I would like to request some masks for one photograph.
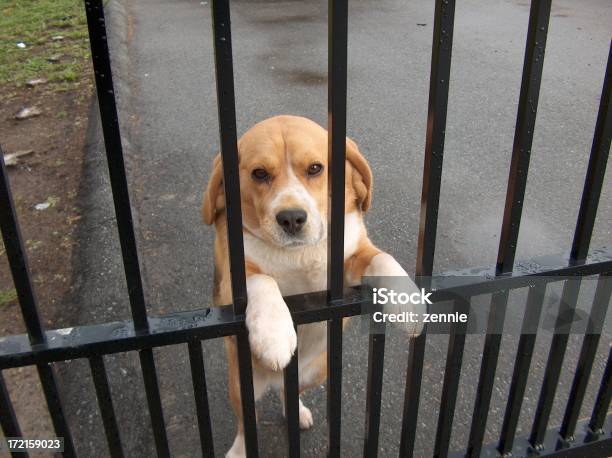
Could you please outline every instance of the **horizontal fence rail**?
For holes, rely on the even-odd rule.
[[[132,321],[123,321],[46,331],[46,345],[32,345],[26,335],[7,336],[0,340],[0,369],[25,366],[43,362],[53,362],[136,350],[140,348],[152,348],[187,343],[192,339],[210,339],[238,334],[243,328],[244,317],[234,315],[232,306],[216,307],[149,317],[149,332],[135,332]],[[495,268],[475,268],[449,272],[434,278],[432,302],[442,301],[456,296],[467,297],[491,293],[502,289],[521,288],[565,280],[571,276],[590,276],[599,272],[612,272],[612,250],[597,250],[596,255],[587,257],[585,264],[568,267],[566,256],[540,258],[524,264],[507,277],[488,276]],[[299,325],[359,315],[370,301],[365,299],[361,288],[346,289],[342,299],[326,307],[327,292],[320,292],[284,297],[288,306],[295,324]],[[541,266],[540,270],[533,269],[535,264]]]
[[[570,254],[516,262],[515,258],[535,126],[552,0],[535,0],[531,3],[514,140],[496,265],[433,274],[452,57],[455,0],[435,0],[428,111],[416,268],[417,284],[431,290],[434,304],[452,299],[454,312],[468,312],[473,297],[491,293],[486,334],[466,452],[454,453],[449,450],[461,378],[467,322],[451,325],[434,443],[434,456],[612,456],[612,415],[608,415],[612,391],[612,348],[601,380],[597,380],[598,391],[589,419],[579,419],[595,360],[612,291],[612,248],[590,248],[612,137],[612,117],[610,113],[612,49],[611,44],[586,177]],[[2,371],[27,366],[36,366],[55,433],[64,438],[65,456],[77,456],[52,364],[77,359],[87,359],[110,457],[125,456],[105,362],[106,355],[138,351],[157,456],[170,457],[170,453],[153,349],[173,345],[187,345],[202,457],[215,457],[212,429],[202,340],[233,336],[236,342],[243,427],[247,457],[259,456],[252,363],[245,317],[248,305],[242,220],[229,0],[211,0],[211,7],[221,159],[226,213],[232,304],[153,317],[148,315],[135,237],[102,0],[84,0],[101,122],[132,320],[46,331],[42,325],[3,158],[0,150],[0,227],[27,334],[0,337],[0,425],[6,437],[20,437],[22,433]],[[348,0],[328,0],[328,132],[329,189],[327,291],[284,297],[296,327],[315,322],[327,322],[327,433],[328,457],[342,457],[341,443],[343,318],[364,314],[372,303],[364,287],[344,288],[344,231],[347,100]],[[494,328],[504,322],[510,290],[529,288],[499,440],[493,444],[483,444],[503,335]],[[565,282],[535,415],[529,436],[515,438],[530,369],[545,295],[550,283]],[[549,422],[569,338],[565,322],[576,314],[581,279],[597,275],[598,279],[587,326],[560,427],[550,427]],[[371,333],[368,338],[367,390],[363,450],[364,457],[378,456],[384,367],[385,333]],[[399,449],[401,458],[414,456],[427,329],[421,335],[410,339]],[[287,421],[287,456],[300,457],[299,400],[299,366],[297,349],[283,375],[283,400]]]

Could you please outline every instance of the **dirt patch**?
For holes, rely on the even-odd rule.
[[[84,78],[73,90],[57,92],[44,88],[29,88],[20,90],[0,108],[0,137],[4,154],[32,150],[30,154],[19,157],[16,165],[7,168],[34,285],[39,301],[39,307],[44,327],[60,328],[66,316],[62,312],[62,302],[72,292],[72,259],[78,222],[81,216],[77,198],[82,169],[88,110],[92,88],[89,76]],[[34,367],[7,371],[7,381],[23,432],[28,435],[53,434],[47,416],[42,414],[45,405]],[[25,332],[6,257],[2,256],[0,267],[0,336]],[[38,106],[42,112],[38,117],[17,121],[15,115],[24,106]],[[2,245],[0,252],[5,253]]]
[[[24,89],[16,96],[4,103],[0,109],[0,137],[5,155],[21,151],[33,151],[17,158],[17,164],[8,168],[8,173],[26,248],[33,281],[40,301],[40,310],[45,326],[57,326],[56,306],[71,289],[71,262],[75,231],[81,215],[78,207],[77,194],[81,174],[88,108],[91,94],[91,84],[88,78],[71,91],[54,92],[45,88],[34,88]],[[21,318],[8,320],[6,316],[19,315],[11,277],[5,256],[3,256],[0,277],[1,302],[0,335],[25,332]],[[39,116],[24,120],[15,120],[15,114],[24,106],[38,106],[42,112]],[[4,255],[3,246],[0,253]]]
[[[24,88],[15,92],[15,96],[3,103],[0,109],[0,137],[5,155],[19,151],[33,151],[17,159],[17,164],[7,168],[34,285],[39,301],[39,307],[44,327],[61,327],[65,317],[61,309],[63,300],[72,292],[72,257],[76,242],[76,229],[81,216],[77,197],[82,170],[88,111],[92,88],[90,77],[84,76],[72,90],[55,91],[47,87]],[[44,420],[44,400],[33,368],[25,368],[7,372],[7,381],[24,434],[40,435],[43,431],[51,435],[50,423]],[[22,334],[25,330],[3,246],[0,247],[0,335]],[[38,116],[24,120],[15,120],[15,114],[25,106],[37,106],[43,112]]]

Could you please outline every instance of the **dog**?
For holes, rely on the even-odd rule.
[[[247,291],[246,323],[252,356],[254,393],[256,401],[271,386],[279,390],[284,412],[283,371],[299,344],[299,393],[320,385],[326,380],[326,322],[301,325],[296,335],[293,320],[282,296],[325,290],[327,285],[328,132],[316,123],[303,117],[283,115],[261,121],[245,133],[238,142],[239,168]],[[368,238],[362,215],[371,207],[373,178],[371,168],[353,140],[346,138],[345,219],[344,256],[345,284],[349,286],[360,284],[362,276],[408,277],[407,273],[393,257],[376,247]],[[232,303],[230,274],[227,247],[227,226],[221,157],[217,154],[203,200],[202,212],[204,222],[215,227],[215,276],[214,305],[220,305]],[[232,458],[246,456],[243,428],[236,341],[234,337],[225,337],[225,344],[228,361],[229,395],[231,404],[237,419],[238,430],[234,442],[226,456]],[[299,400],[299,425],[303,430],[313,426],[312,412]],[[419,334],[416,326],[410,333]]]

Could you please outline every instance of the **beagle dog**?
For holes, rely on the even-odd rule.
[[[326,378],[326,322],[301,325],[296,335],[291,316],[282,296],[326,290],[328,181],[328,132],[314,122],[302,117],[284,115],[270,118],[258,123],[244,134],[238,143],[242,214],[247,283],[246,323],[252,355],[254,391],[256,401],[270,385],[278,389],[284,405],[282,370],[288,363],[299,344],[299,393],[322,384]],[[345,221],[344,256],[346,285],[358,285],[363,276],[379,276],[408,277],[407,273],[393,257],[377,248],[368,238],[362,217],[372,203],[372,171],[355,143],[347,137],[346,142]],[[204,196],[202,210],[204,223],[215,226],[215,281],[214,304],[220,305],[232,303],[227,243],[225,206],[221,157],[217,155]],[[238,432],[227,457],[242,457],[246,455],[243,431],[237,352],[235,337],[225,337],[228,364],[230,401],[237,418]],[[299,400],[299,425],[305,430],[313,425],[312,412]],[[416,328],[410,333],[417,334]]]

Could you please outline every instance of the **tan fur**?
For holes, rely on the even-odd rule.
[[[260,227],[258,217],[269,202],[287,183],[287,177],[283,170],[287,160],[285,152],[289,150],[293,152],[294,172],[297,172],[313,161],[322,163],[325,167],[324,174],[309,183],[301,174],[295,173],[316,198],[320,210],[326,210],[327,204],[327,132],[317,124],[307,119],[293,116],[278,116],[256,124],[238,141],[240,163],[241,203],[244,222],[250,227]],[[366,212],[371,206],[373,177],[369,165],[353,140],[347,137],[346,148],[347,169],[346,174],[345,199],[347,213],[358,208]],[[204,222],[209,225],[213,224],[225,208],[222,161],[219,153],[214,160],[213,169],[203,198],[202,213]],[[269,189],[263,189],[252,181],[249,174],[256,166],[264,166],[269,170],[281,172]]]
[[[346,282],[350,285],[355,285],[359,284],[362,277],[372,258],[381,252],[367,237],[363,237],[360,241],[357,250],[354,255],[345,260],[344,266]]]
[[[202,205],[202,213],[204,222],[209,225],[213,224],[216,218],[216,214],[224,208],[224,198],[222,182],[223,178],[223,174],[221,156],[218,154],[215,158],[213,164],[213,169],[204,197]]]
[[[297,278],[316,277],[325,280],[326,241],[320,237],[326,235],[328,191],[327,131],[308,119],[292,116],[278,116],[258,123],[243,135],[238,144],[241,197],[247,278],[270,276],[277,281],[284,296],[296,281],[281,278],[296,269]],[[368,239],[360,214],[370,208],[372,200],[372,171],[354,141],[347,138],[346,151],[345,212],[354,218],[345,235],[345,275],[347,285],[358,284],[372,259],[381,252]],[[212,173],[204,195],[202,211],[204,223],[215,225],[215,285],[214,304],[219,305],[232,303],[227,245],[226,222],[221,159],[217,156],[214,161]],[[300,392],[319,385],[326,380],[326,351],[324,346],[313,355],[311,348],[302,348],[305,342],[320,341],[321,328],[316,325],[299,326],[297,340],[299,345],[300,369]],[[309,218],[313,226],[304,228],[305,248],[299,249],[283,248],[284,240],[273,215],[277,209],[303,207],[306,203],[311,203]],[[238,436],[228,456],[241,456],[241,449],[236,445],[242,432],[242,413],[240,399],[238,361],[235,337],[226,337],[225,342],[228,364],[229,392],[231,404],[238,420]],[[256,399],[268,384],[282,386],[282,371],[271,370],[255,353],[252,358]],[[252,171],[262,167],[274,177],[264,184],[252,178]],[[312,177],[307,175],[306,171],[312,163],[322,164],[324,168],[320,176]],[[273,250],[278,250],[278,263],[286,263],[277,269],[276,258],[264,259],[252,257],[268,255]],[[325,289],[320,279],[315,289]],[[292,255],[296,260],[296,266],[291,264]],[[298,288],[290,293],[304,292]],[[306,281],[302,289],[309,287]]]

